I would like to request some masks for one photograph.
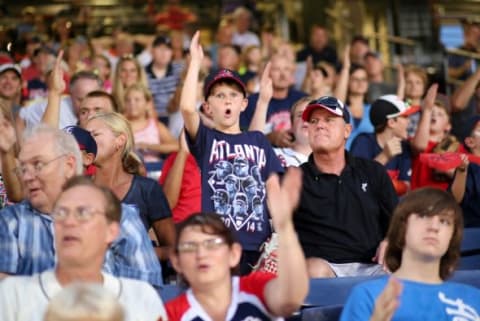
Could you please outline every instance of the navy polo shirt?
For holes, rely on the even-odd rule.
[[[346,165],[340,175],[330,174],[320,172],[314,162],[312,153],[309,158],[308,162],[301,165],[303,172],[303,184],[299,206],[294,215],[294,225],[306,257],[319,257],[333,263],[347,263],[358,262],[371,263],[379,244],[385,237],[391,215],[397,202],[397,197],[390,179],[383,166],[374,161],[354,157],[346,152]]]
[[[139,210],[140,217],[147,231],[148,231],[154,222],[167,218],[172,217],[171,211],[167,200],[161,185],[156,181],[150,178],[138,175],[134,175],[131,185],[127,193],[123,199],[122,203],[133,205]]]
[[[378,143],[375,133],[365,133],[357,136],[350,147],[350,151],[354,156],[372,160],[380,154],[383,150]],[[404,181],[410,182],[411,176],[411,151],[409,143],[406,141],[401,141],[402,153],[394,157],[384,165],[387,170],[394,171],[398,171],[398,179]]]

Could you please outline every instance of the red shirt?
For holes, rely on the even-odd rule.
[[[276,277],[274,274],[259,272],[253,272],[248,275],[243,277],[232,277],[232,299],[227,317],[227,321],[254,320],[273,320],[275,319],[267,309],[264,294],[265,287],[268,282]],[[210,320],[210,318],[203,309],[193,294],[190,288],[187,292],[174,299],[166,304],[166,308],[169,321],[193,321]]]
[[[178,223],[184,220],[194,213],[201,211],[201,180],[199,168],[194,158],[191,154],[188,154],[183,172],[180,194],[176,206],[172,210],[172,216],[174,223]],[[159,182],[163,187],[168,173],[173,165],[177,155],[177,151],[170,154],[163,164],[162,170],[162,174],[160,177]],[[163,188],[168,188],[168,185]]]

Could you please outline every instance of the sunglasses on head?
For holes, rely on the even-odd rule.
[[[319,104],[329,108],[333,110],[340,109],[343,111],[344,108],[342,104],[336,98],[332,97],[321,97],[321,98],[314,100],[310,101],[309,105],[315,104]]]
[[[350,119],[349,113],[346,111],[344,106],[342,102],[337,99],[337,98],[329,96],[325,96],[317,99],[310,102],[309,105],[321,105],[335,111],[336,114],[343,117],[346,122],[349,123]],[[340,111],[341,115],[338,114]]]

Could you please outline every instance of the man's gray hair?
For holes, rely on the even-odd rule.
[[[25,141],[39,135],[46,135],[51,136],[47,139],[52,142],[55,150],[57,152],[58,156],[63,155],[72,155],[74,158],[76,163],[75,168],[75,175],[83,175],[83,161],[81,152],[78,144],[73,135],[59,129],[41,123],[32,127],[28,127],[23,134],[23,140]]]
[[[115,296],[100,284],[88,283],[74,283],[65,287],[56,295],[50,301],[45,314],[44,321],[125,321],[125,314],[123,308]]]

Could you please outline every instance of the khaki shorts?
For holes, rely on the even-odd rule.
[[[338,264],[327,262],[334,273],[338,277],[345,277],[364,276],[368,276],[383,275],[387,274],[382,265],[378,264],[356,263],[346,263]]]

